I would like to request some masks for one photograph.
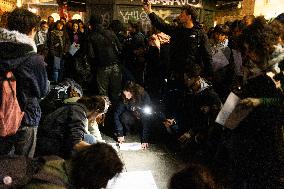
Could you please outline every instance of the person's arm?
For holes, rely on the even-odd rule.
[[[151,3],[147,2],[149,3],[143,5],[144,10],[148,15],[148,16],[151,21],[152,25],[162,32],[171,36],[171,34],[172,36],[175,30],[176,32],[176,27],[169,24],[165,23],[166,22],[154,13],[151,7]]]
[[[240,101],[240,103],[244,105],[252,107],[263,106],[283,106],[284,104],[284,103],[283,99],[279,98],[246,98]]]
[[[44,62],[44,58],[41,56],[36,56],[36,62],[34,65],[34,73],[35,77],[33,82],[36,82],[35,86],[37,86],[36,91],[33,91],[37,93],[37,97],[40,99],[45,97],[48,93],[50,89],[50,87],[47,74],[46,67],[46,63]]]
[[[76,150],[81,149],[88,145],[89,144],[83,141],[84,137],[85,132],[86,134],[85,128],[87,128],[85,124],[86,116],[86,114],[82,107],[78,105],[70,105],[68,115],[67,121],[65,125],[66,129],[66,135],[68,143],[70,143],[66,145],[71,147],[69,148]]]
[[[117,137],[123,137],[123,127],[121,122],[120,117],[123,112],[125,112],[126,108],[124,104],[122,103],[124,102],[120,102],[117,106],[114,112],[114,123],[115,131],[117,135]]]
[[[213,65],[212,55],[211,46],[209,45],[209,41],[207,35],[203,32],[201,32],[201,37],[200,44],[201,42],[199,49],[200,47],[201,53],[201,55],[202,61],[204,65],[204,74],[206,78],[212,78],[213,76],[213,70],[212,63]]]

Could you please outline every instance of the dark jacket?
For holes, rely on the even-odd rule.
[[[74,145],[75,145],[84,139],[84,134],[87,134],[86,128],[88,123],[86,114],[87,110],[85,106],[81,104],[77,103],[71,103],[59,108],[45,117],[45,119],[42,124],[39,128],[38,132],[37,151],[38,155],[57,155],[64,158],[68,158],[72,153]]]
[[[283,124],[283,112],[279,112],[279,107],[267,106],[259,106],[254,108],[248,116],[241,121],[237,128],[233,130],[230,140],[225,142],[228,146],[233,165],[233,169],[237,180],[245,180],[249,188],[279,188],[280,186],[278,182],[281,180],[281,175],[283,175],[283,161],[279,163],[277,148],[276,133],[279,133],[279,130]],[[242,98],[280,98],[279,93],[275,86],[274,82],[267,75],[261,75],[248,80],[242,89]],[[282,173],[278,172],[282,170]]]
[[[11,70],[16,78],[17,84],[17,97],[21,110],[25,112],[21,125],[26,126],[38,126],[41,116],[41,109],[39,105],[39,100],[47,95],[49,88],[47,75],[46,70],[46,65],[44,61],[42,56],[36,54],[36,48],[34,43],[32,39],[25,35],[14,31],[9,31],[5,29],[0,29],[0,72],[2,73],[6,71]]]
[[[118,39],[114,33],[110,30],[106,30],[100,25],[98,25],[89,35],[87,39],[87,52],[90,63],[92,67],[93,68],[97,66],[102,67],[108,66],[117,63],[119,63],[119,52],[121,51],[122,47]]]
[[[177,109],[176,107],[176,112],[172,112],[176,115],[171,117],[176,119],[179,128],[177,132],[178,136],[186,132],[190,131],[194,133],[202,133],[206,134],[214,121],[215,121],[217,114],[221,107],[221,101],[218,95],[214,90],[211,85],[207,84],[205,81],[201,81],[205,84],[200,91],[196,93],[189,91],[185,93],[182,101]],[[208,112],[205,111],[205,107],[209,108]]]
[[[67,32],[63,30],[61,31],[54,29],[50,34],[50,42],[48,43],[50,52],[51,55],[59,57],[63,57],[66,53],[68,53],[70,46],[69,36],[68,36]]]
[[[127,111],[135,113],[133,112],[137,111],[137,114],[142,122],[142,128],[143,126],[142,133],[142,139],[143,141],[147,141],[149,136],[149,130],[146,118],[147,117],[143,115],[142,111],[141,107],[142,108],[146,105],[151,105],[151,101],[149,96],[147,92],[145,90],[144,94],[139,97],[139,103],[134,103],[131,101],[123,102],[123,100],[120,101],[117,106],[114,112],[114,121],[115,131],[118,135],[119,136],[123,136],[124,132],[123,131],[123,124],[121,121],[121,117],[123,113]]]
[[[170,53],[171,59],[170,70],[182,73],[184,72],[184,68],[188,65],[196,63],[201,65],[204,69],[204,75],[212,77],[213,72],[212,71],[212,58],[210,46],[208,42],[208,37],[200,27],[196,25],[191,29],[173,26],[166,23],[159,17],[154,13],[150,13],[149,17],[153,26],[154,26],[159,30],[164,33],[171,36],[171,49]]]

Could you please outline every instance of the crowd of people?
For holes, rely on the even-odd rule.
[[[207,30],[198,22],[198,13],[193,6],[182,7],[181,12],[174,23],[167,23],[154,13],[150,3],[144,3],[143,7],[151,22],[152,28],[150,32],[144,33],[137,22],[131,21],[126,26],[118,20],[114,20],[108,27],[102,25],[102,16],[93,13],[85,24],[80,20],[67,20],[63,18],[55,22],[53,17],[49,16],[47,21],[42,20],[37,16],[24,8],[17,8],[1,19],[0,38],[0,73],[12,71],[17,81],[17,98],[24,115],[16,134],[0,137],[0,155],[17,155],[38,159],[32,165],[48,172],[40,171],[31,176],[25,188],[69,188],[104,188],[109,180],[122,171],[123,164],[114,150],[104,142],[98,125],[108,124],[115,140],[120,143],[127,141],[127,133],[135,132],[139,134],[143,150],[149,148],[151,143],[160,138],[176,152],[181,152],[191,164],[173,176],[169,183],[170,189],[200,188],[219,189],[224,188],[241,189],[281,188],[284,184],[283,92],[284,56],[284,12],[269,22],[262,17],[246,16],[241,20],[219,24]],[[231,130],[216,122],[216,118],[227,98],[232,92],[240,98],[240,114],[237,127]],[[43,156],[53,156],[51,158],[38,158]],[[54,173],[51,178],[49,171]]]

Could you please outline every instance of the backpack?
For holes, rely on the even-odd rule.
[[[0,98],[1,102],[0,107],[0,136],[3,137],[9,136],[15,134],[19,128],[23,117],[24,116],[24,112],[22,112],[17,99],[16,88],[16,80],[12,72],[13,71],[7,71],[0,79],[1,94]]]

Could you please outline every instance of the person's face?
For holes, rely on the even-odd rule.
[[[184,24],[188,22],[190,19],[191,21],[191,16],[186,14],[186,11],[182,11],[178,17],[179,23]]]
[[[41,29],[42,31],[47,32],[49,28],[48,25],[49,24],[43,24],[41,27]]]
[[[79,22],[79,28],[83,28],[84,26],[82,22]]]
[[[127,91],[123,91],[123,93],[126,99],[128,99],[128,100],[132,98],[132,96],[133,96],[131,92]]]
[[[79,27],[78,24],[73,24],[73,30],[76,31],[77,31]]]
[[[135,32],[135,29],[130,25],[128,25],[127,30],[130,34],[131,33]]]
[[[58,30],[62,30],[63,29],[63,25],[59,23],[58,25],[57,23],[57,28]]]
[[[227,36],[223,34],[216,34],[217,37],[215,38],[220,42],[224,42],[227,38]]]
[[[53,17],[49,17],[48,19],[48,23],[49,25],[54,23],[54,18]]]
[[[64,19],[59,20],[64,23],[63,24],[67,23],[66,22],[66,20]]]
[[[195,91],[198,91],[200,87],[200,78],[199,76],[193,77],[189,77],[186,75],[184,75],[184,81],[187,88],[190,88]]]

